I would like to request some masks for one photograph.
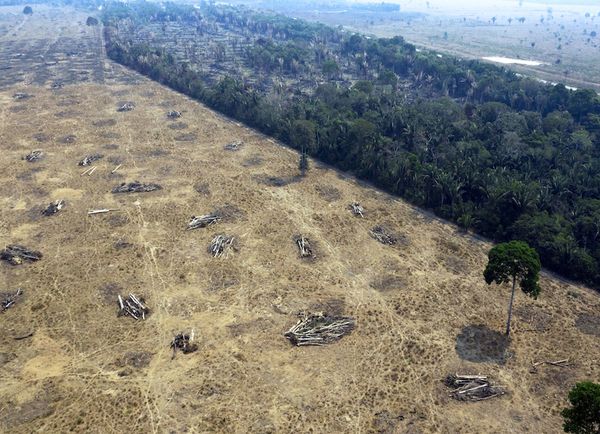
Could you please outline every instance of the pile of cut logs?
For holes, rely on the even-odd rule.
[[[194,339],[194,330],[190,334],[180,333],[175,336],[171,342],[170,346],[173,350],[173,357],[175,357],[177,350],[181,350],[184,354],[195,352],[198,348],[197,344],[193,343]]]
[[[146,315],[149,311],[148,307],[144,305],[144,300],[137,297],[134,294],[130,293],[128,297],[124,298],[118,295],[119,308],[120,307],[119,315],[130,316],[137,320],[145,320]]]
[[[32,262],[40,260],[43,256],[41,252],[37,251],[31,250],[23,246],[14,244],[15,245],[9,245],[4,249],[0,253],[0,260],[6,261],[12,265],[19,265],[26,261]]]
[[[117,109],[118,112],[127,112],[132,110],[135,108],[135,104],[132,102],[126,102]]]
[[[13,99],[18,100],[22,100],[27,99],[32,97],[34,95],[32,95],[25,93],[20,92],[13,94]]]
[[[375,239],[381,243],[388,245],[392,245],[396,244],[397,240],[396,236],[390,232],[385,228],[381,226],[376,226],[370,230],[370,235]]]
[[[0,300],[0,313],[3,312],[11,307],[15,304],[17,300],[22,294],[23,293],[21,289],[20,288],[13,294],[2,294],[2,298]]]
[[[92,164],[93,162],[103,158],[103,154],[95,154],[84,157],[78,164],[80,166],[88,166]]]
[[[187,228],[189,230],[207,227],[208,226],[217,223],[222,218],[216,214],[207,214],[209,215],[196,216],[192,216]]]
[[[38,161],[43,157],[43,152],[40,150],[35,150],[33,151],[32,151],[24,157],[22,158],[25,160],[29,162],[33,162]]]
[[[50,216],[55,214],[59,212],[64,206],[65,204],[64,200],[57,200],[57,201],[50,203],[48,207],[42,211],[42,214],[46,216]]]
[[[225,235],[224,234],[220,234],[215,236],[211,242],[208,250],[210,254],[214,257],[221,257],[226,256],[228,252],[233,246],[234,241],[234,237]]]
[[[331,316],[321,313],[306,314],[302,312],[301,318],[296,324],[287,331],[284,335],[293,345],[300,346],[315,345],[319,346],[331,343],[350,333],[355,328],[355,322],[353,318],[349,317],[341,317]]]
[[[537,373],[538,369],[538,366],[543,365],[549,365],[563,368],[564,367],[569,367],[569,360],[568,358],[566,359],[557,360],[553,361],[551,360],[547,360],[536,362],[532,362],[532,367],[529,372],[532,373]]]
[[[349,208],[353,213],[356,216],[364,217],[363,212],[364,214],[364,210],[362,206],[357,202],[354,202],[350,204]]]
[[[299,249],[301,259],[302,258],[314,258],[315,256],[312,249],[309,239],[301,235],[299,235],[294,238]]]
[[[224,148],[226,150],[233,151],[237,151],[241,147],[242,143],[241,141],[235,141],[225,145]]]
[[[162,189],[161,185],[155,184],[144,184],[137,181],[127,183],[123,183],[116,187],[112,189],[112,193],[116,194],[121,193],[130,193],[134,192],[138,193],[143,192],[150,192]]]
[[[492,385],[487,376],[475,375],[456,375],[448,375],[444,381],[447,386],[453,389],[450,394],[451,397],[457,400],[464,401],[479,401],[503,395],[505,392],[503,387]]]

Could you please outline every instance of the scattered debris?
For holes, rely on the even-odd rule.
[[[117,109],[118,112],[126,112],[131,111],[135,108],[135,104],[132,102],[126,102]]]
[[[189,230],[197,229],[199,228],[203,228],[216,223],[221,220],[220,216],[216,214],[207,214],[209,215],[196,216],[192,216],[187,228]]]
[[[22,340],[33,336],[34,335],[34,331],[31,331],[31,332],[18,336],[12,338],[15,340]]]
[[[444,381],[445,385],[453,389],[450,394],[451,397],[457,400],[464,401],[479,401],[503,395],[505,393],[504,388],[497,386],[493,386],[487,376],[473,375],[448,375]]]
[[[301,258],[314,258],[316,257],[313,252],[309,239],[301,235],[295,236],[295,241],[299,249]]]
[[[29,162],[33,162],[41,160],[44,154],[41,150],[34,150],[24,157],[22,158],[25,160]]]
[[[362,206],[357,202],[354,202],[349,205],[349,209],[352,211],[355,216],[359,216],[362,218],[364,218],[364,210]]]
[[[59,212],[64,206],[65,204],[64,200],[58,200],[56,201],[51,203],[47,208],[42,211],[42,214],[46,216],[50,216],[55,214]]]
[[[90,166],[93,162],[103,158],[103,154],[94,154],[85,157],[77,164],[80,166]]]
[[[175,110],[171,110],[167,112],[167,117],[171,119],[173,119],[180,118],[182,114],[181,113],[181,112]]]
[[[532,362],[532,368],[530,369],[530,373],[537,373],[538,370],[537,367],[545,364],[560,367],[566,367],[570,366],[569,363],[569,359],[561,359],[563,360],[550,361],[546,361]]]
[[[398,240],[396,236],[390,232],[385,228],[381,226],[376,226],[370,230],[370,235],[375,239],[381,243],[388,245],[392,245],[396,244]]]
[[[33,95],[26,93],[19,92],[14,94],[13,95],[13,99],[18,100],[22,100],[27,99],[33,97]]]
[[[0,313],[3,312],[11,307],[15,304],[17,300],[22,294],[23,293],[21,289],[20,288],[13,294],[0,294],[1,298],[2,297],[0,300]]]
[[[301,318],[294,326],[287,331],[284,335],[293,345],[300,346],[315,345],[319,346],[331,343],[350,333],[355,328],[355,321],[352,317],[330,316],[323,313],[318,313],[310,314],[302,313]]]
[[[16,245],[8,245],[4,250],[0,251],[0,259],[8,262],[12,265],[19,265],[26,261],[32,262],[40,260],[43,256],[41,252],[30,250],[23,246],[14,244]]]
[[[89,177],[97,168],[97,166],[90,166],[80,174],[82,176],[87,174]]]
[[[234,237],[225,235],[224,234],[220,234],[215,236],[211,242],[208,250],[210,254],[214,257],[222,257],[227,256],[228,252],[233,248],[235,251],[234,241]]]
[[[118,211],[118,209],[98,209],[96,210],[91,210],[86,214],[90,215],[101,214],[110,212],[114,211]]]
[[[224,146],[224,149],[227,150],[231,151],[235,151],[239,150],[242,144],[242,141],[236,141],[229,143]]]
[[[193,343],[194,339],[194,330],[189,334],[181,333],[176,335],[171,342],[170,346],[173,350],[173,359],[178,349],[180,350],[185,354],[191,353],[197,351],[198,347],[197,344]]]
[[[148,307],[144,305],[144,299],[136,297],[134,294],[130,293],[128,298],[122,298],[121,295],[118,295],[118,300],[120,308],[119,316],[123,315],[132,317],[137,320],[141,319],[145,320],[146,315],[149,311]]]
[[[123,249],[128,248],[133,246],[133,244],[126,241],[127,240],[120,239],[116,241],[113,246],[117,249]]]
[[[136,193],[145,192],[151,192],[156,190],[160,190],[163,188],[157,184],[144,184],[136,181],[129,183],[121,183],[118,187],[113,188],[112,193],[125,193],[138,192]]]
[[[50,86],[52,90],[53,89],[60,89],[64,87],[64,84],[60,82],[55,82]]]

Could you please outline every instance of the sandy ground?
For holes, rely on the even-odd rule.
[[[596,292],[544,276],[539,301],[517,294],[512,342],[505,352],[500,344],[510,289],[485,285],[482,274],[489,245],[398,200],[315,162],[306,178],[296,180],[298,155],[251,130],[223,118],[196,102],[102,59],[104,74],[67,82],[62,88],[51,88],[64,69],[52,70],[43,86],[23,77],[0,86],[0,244],[20,243],[44,253],[42,261],[15,266],[0,263],[0,293],[22,288],[25,294],[16,305],[0,314],[0,431],[18,433],[39,432],[349,432],[422,433],[427,432],[560,432],[567,391],[576,381],[600,379],[600,301]],[[283,336],[302,310],[323,311],[356,317],[357,329],[337,343],[323,347],[293,348]],[[441,379],[454,372],[487,374],[508,390],[504,397],[476,403],[452,401]],[[73,14],[38,7],[24,25],[0,38],[2,46],[27,39],[44,48],[44,37],[35,30],[73,21]],[[117,295],[131,292],[144,297],[153,312],[144,322],[118,316]],[[225,205],[236,211],[231,219],[205,229],[185,231],[190,216],[208,212]],[[211,258],[206,249],[215,233],[232,234],[239,242],[239,251],[222,259]],[[173,356],[168,346],[175,333],[195,330],[198,352]],[[110,190],[123,181],[161,183],[161,192],[115,196]],[[397,246],[381,245],[368,235],[370,227],[384,223],[403,239]],[[292,238],[301,232],[316,243],[317,260],[301,261]],[[78,160],[91,153],[104,154],[92,176],[82,175]],[[531,361],[570,358],[570,367],[541,366],[532,374]],[[66,207],[58,214],[47,218],[39,212],[55,199],[65,199]],[[346,207],[356,199],[366,208],[366,218],[354,218]],[[42,149],[46,158],[33,164],[21,159],[32,149]],[[3,26],[19,26],[22,16],[2,14]],[[115,111],[122,101],[134,101],[135,110],[123,114]],[[88,209],[115,208],[119,211],[89,217]],[[239,151],[224,151],[225,143],[243,140]],[[183,112],[181,119],[171,121],[165,114],[170,108]],[[73,27],[72,33],[94,35],[95,29]],[[29,92],[31,99],[13,100],[15,92]],[[273,187],[273,177],[293,182]]]

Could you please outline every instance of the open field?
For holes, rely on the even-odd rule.
[[[542,294],[537,302],[517,294],[512,342],[504,352],[502,336],[509,288],[488,287],[481,276],[490,244],[457,231],[455,227],[314,161],[306,178],[297,178],[298,155],[257,133],[220,116],[197,103],[104,59],[99,29],[84,27],[85,14],[39,6],[27,21],[0,8],[1,26],[12,28],[0,38],[2,53],[28,52],[33,57],[53,45],[58,64],[36,66],[36,76],[12,73],[10,81],[0,81],[0,244],[22,244],[45,254],[39,262],[16,266],[0,263],[0,293],[23,288],[24,298],[0,315],[0,431],[9,432],[306,432],[559,432],[568,389],[577,381],[600,379],[600,300],[596,292],[543,275]],[[283,335],[304,309],[356,317],[357,326],[352,334],[326,347],[292,348]],[[454,402],[440,380],[452,372],[488,374],[508,391],[506,396],[476,403]],[[152,312],[145,322],[117,316],[117,295],[131,292],[144,297]],[[189,218],[227,205],[232,217],[209,228],[185,231]],[[240,251],[218,260],[206,253],[209,242],[216,233],[235,235]],[[195,329],[199,351],[173,358],[168,344],[176,333]],[[162,191],[118,196],[110,192],[118,183],[136,181],[162,184]],[[64,37],[86,46],[66,57],[69,46],[55,45],[43,35],[46,28],[64,28]],[[301,232],[316,243],[316,260],[301,261],[292,237]],[[381,245],[369,236],[369,228],[383,224],[398,234],[400,242],[394,246]],[[77,164],[86,155],[102,153],[95,172],[88,177]],[[66,200],[66,208],[52,217],[41,216],[41,210],[57,198]],[[531,373],[532,361],[570,359],[570,367],[542,366]],[[367,209],[365,219],[354,218],[346,206],[356,199]],[[46,157],[34,164],[21,159],[33,149],[41,149]],[[88,216],[88,209],[117,208],[118,212]],[[224,150],[224,145],[238,139],[244,143],[238,151]],[[121,113],[116,109],[127,100],[135,103],[135,110]],[[182,111],[181,119],[168,120],[167,110]],[[30,98],[14,100],[16,92],[32,94]],[[69,75],[71,69],[86,70],[88,74]]]

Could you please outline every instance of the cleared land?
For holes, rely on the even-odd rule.
[[[304,3],[243,0],[237,3],[244,3],[268,9],[273,8],[285,14],[334,25],[342,25],[350,29],[383,37],[401,36],[417,46],[469,59],[496,56],[538,61],[544,64],[535,66],[510,65],[510,69],[551,82],[560,82],[577,88],[593,88],[600,91],[600,70],[597,66],[600,58],[600,7],[589,3],[562,5],[526,1],[492,0],[455,3],[441,0],[402,2],[400,12],[359,12],[350,8],[342,8],[336,11],[321,11]]]
[[[577,381],[600,378],[600,300],[595,292],[544,275],[542,296],[537,302],[518,295],[513,339],[506,353],[501,340],[509,289],[486,286],[481,275],[490,244],[457,232],[455,228],[404,203],[315,162],[306,179],[296,179],[298,155],[180,95],[104,60],[99,37],[87,46],[101,57],[102,79],[68,80],[69,62],[84,62],[85,51],[71,57],[42,84],[25,76],[0,85],[0,244],[23,244],[45,254],[40,262],[16,266],[0,263],[0,292],[23,288],[24,298],[0,315],[0,430],[10,432],[230,432],[559,432],[568,388]],[[21,28],[22,15],[2,15],[2,23],[14,30],[1,38],[2,51],[25,45],[33,57],[49,45],[43,29],[65,27],[72,36],[94,34],[100,30],[75,24],[87,16],[70,10],[37,7]],[[351,335],[325,347],[292,348],[283,336],[303,309],[355,316],[358,325]],[[462,403],[450,399],[441,379],[455,373],[485,373],[508,390],[507,396],[477,403]],[[117,295],[131,292],[144,297],[152,312],[145,322],[117,316]],[[185,231],[189,218],[229,204],[230,219],[204,229]],[[216,233],[235,235],[240,250],[224,259],[211,258],[206,249]],[[168,344],[176,333],[195,329],[198,352],[173,358]],[[136,180],[163,185],[162,191],[117,196],[110,192],[117,184]],[[300,232],[316,242],[316,260],[301,261],[293,237]],[[368,233],[375,225],[385,225],[402,240],[395,246],[380,245]],[[93,153],[104,154],[92,176],[83,175],[77,161]],[[66,207],[55,216],[43,217],[40,211],[57,198],[66,200]],[[542,365],[532,374],[531,361],[570,359],[570,367]],[[357,199],[366,209],[365,219],[355,218],[346,206]],[[20,159],[33,149],[42,149],[46,158],[33,164]],[[120,211],[88,217],[87,211],[113,207]],[[135,102],[135,110],[119,113],[116,109],[125,101]],[[238,151],[224,150],[225,143],[244,141]],[[168,120],[167,110],[182,111],[181,119]],[[14,101],[16,92],[30,93],[32,97]],[[62,88],[50,88],[54,80],[66,83]]]

